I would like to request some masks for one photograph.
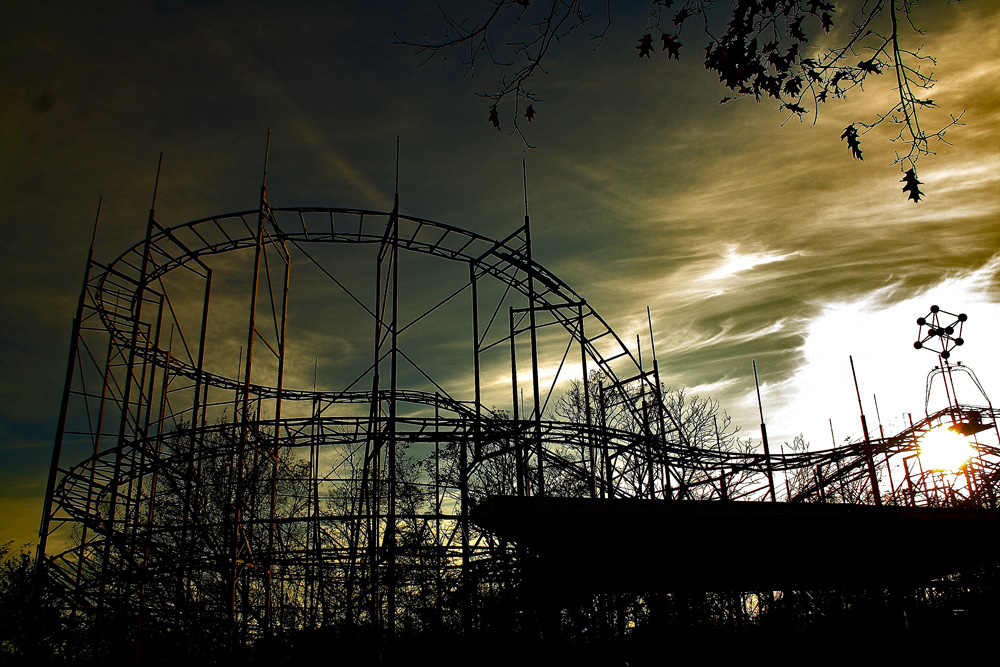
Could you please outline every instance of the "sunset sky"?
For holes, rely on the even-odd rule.
[[[748,436],[760,436],[751,360],[758,361],[767,430],[776,444],[802,433],[814,448],[829,447],[831,418],[837,440],[861,435],[848,357],[853,354],[869,423],[875,422],[874,393],[887,431],[900,427],[903,412],[923,412],[924,380],[936,359],[912,348],[919,318],[933,305],[969,315],[965,345],[955,357],[973,367],[988,391],[1000,391],[1000,363],[993,349],[1000,316],[1000,5],[982,0],[924,2],[912,17],[928,34],[907,37],[936,58],[935,110],[923,122],[940,127],[951,113],[964,117],[917,167],[926,197],[918,205],[905,199],[888,124],[863,137],[864,162],[854,161],[839,136],[852,121],[872,121],[893,103],[889,77],[821,108],[819,119],[788,120],[772,101],[718,103],[728,92],[702,64],[702,43],[692,29],[676,63],[661,53],[639,61],[634,46],[646,29],[645,2],[615,14],[607,37],[596,52],[584,31],[552,49],[546,72],[532,81],[537,117],[523,128],[534,149],[510,134],[509,109],[501,107],[501,133],[487,123],[489,103],[475,94],[496,87],[496,73],[484,68],[467,77],[459,54],[425,64],[410,48],[394,45],[394,32],[417,41],[443,32],[436,3],[6,2],[0,8],[0,210],[5,250],[0,269],[0,541],[34,542],[63,382],[70,329],[98,198],[104,198],[95,256],[106,262],[143,237],[159,152],[164,154],[156,210],[163,225],[256,207],[267,128],[272,131],[267,194],[272,206],[335,206],[387,210],[392,207],[396,138],[400,137],[400,210],[500,239],[523,218],[521,160],[526,160],[535,258],[580,293],[632,345],[638,333],[648,347],[646,307],[650,306],[662,379],[666,386],[717,399]],[[455,14],[479,16],[484,7],[470,2],[456,4]],[[841,8],[834,25],[848,22]]]

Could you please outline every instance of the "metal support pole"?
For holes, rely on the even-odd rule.
[[[95,458],[100,450],[105,411],[110,396],[111,364],[115,349],[115,340],[109,336],[107,353],[105,361],[96,425],[93,431],[93,447],[92,453]],[[82,578],[88,539],[88,526],[84,522],[82,529],[75,581],[75,585],[79,586]],[[90,466],[87,490],[87,498],[85,506],[88,513],[99,514],[99,510],[93,508],[96,466]]]
[[[587,363],[587,343],[584,326],[583,303],[577,305],[577,312],[581,352],[582,387],[587,438],[587,445],[589,456],[590,473],[588,477],[591,497],[597,498],[597,469],[596,454],[593,440],[592,419],[590,397],[590,387]]]
[[[256,308],[258,293],[261,257],[263,250],[264,221],[267,213],[266,192],[267,158],[269,151],[270,131],[268,135],[258,213],[258,222],[255,237],[255,251],[251,287],[251,292],[244,371],[244,379],[241,398],[242,410],[237,446],[236,481],[233,516],[233,523],[229,537],[229,556],[231,560],[231,576],[228,612],[230,631],[230,651],[235,650],[237,637],[236,610],[236,601],[240,576],[246,565],[240,557],[243,515],[244,475],[247,442],[249,437],[250,407],[250,389],[252,374],[254,339],[256,332]],[[244,609],[241,620],[244,628],[247,620]]]
[[[103,609],[106,602],[105,598],[110,568],[112,540],[118,501],[118,488],[124,451],[126,431],[128,427],[130,406],[142,312],[148,280],[147,276],[150,256],[151,239],[154,223],[156,194],[162,159],[161,152],[158,165],[151,207],[149,213],[137,288],[132,308],[133,327],[130,337],[129,352],[121,404],[121,415],[119,424],[118,437],[115,447],[115,460],[110,489],[110,499],[108,506],[107,528],[108,532],[103,551],[101,573],[101,592],[99,606]],[[138,431],[138,413],[133,424],[133,432]]]
[[[468,631],[472,626],[472,600],[473,588],[471,564],[469,512],[470,508],[469,483],[469,462],[468,457],[469,437],[462,437],[460,443],[459,480],[460,484],[461,506],[460,526],[461,530],[463,609],[462,620],[464,629]],[[479,342],[480,338],[478,314],[478,288],[475,263],[470,261],[469,267],[472,298],[472,305],[475,418],[472,437],[474,452],[478,457],[481,447],[481,402],[480,347]]]
[[[386,529],[388,577],[388,620],[390,637],[395,634],[397,581],[396,546],[397,454],[397,403],[398,375],[397,370],[398,348],[399,229],[398,216],[399,200],[397,191],[391,221],[392,226],[391,267],[392,292],[390,376],[390,394],[388,440],[388,510],[386,520]]]
[[[286,331],[290,270],[290,257],[283,238],[281,244],[285,266],[283,278],[282,298],[280,314],[279,335],[277,343],[278,358],[273,443],[271,455],[271,489],[265,586],[265,629],[269,639],[273,631],[272,603],[273,553],[275,537],[278,467],[281,437],[282,393],[286,343]]]
[[[896,504],[895,495],[896,497],[896,490],[892,474],[888,449],[887,449],[882,453],[884,454],[885,466],[890,486],[891,495],[890,495],[892,504]],[[881,419],[877,400],[877,396],[873,393],[873,399],[875,407],[880,435],[880,440],[885,444],[885,435]]]
[[[850,363],[858,400],[864,439],[864,453],[868,469],[871,488],[876,506],[881,506],[882,504],[873,456],[872,447],[868,433],[868,429],[861,399],[852,355],[850,358]]]
[[[155,334],[151,337],[147,337],[145,360],[143,367],[143,376],[145,376],[146,368],[150,368],[148,389],[140,391],[140,396],[145,398],[145,412],[142,429],[142,447],[140,451],[140,460],[138,465],[139,475],[130,480],[130,485],[135,484],[134,516],[130,544],[130,551],[134,550],[141,522],[142,501],[147,459],[146,450],[149,445],[149,435],[153,409],[153,394],[156,389],[156,373],[157,367],[155,359],[159,346],[163,315],[164,297],[160,295],[155,328]],[[167,375],[167,366],[164,366],[164,375]],[[145,386],[145,380],[141,386]]]
[[[154,524],[154,515],[157,486],[160,467],[158,462],[154,465],[150,487],[150,492],[147,508],[145,541],[143,549],[138,600],[134,664],[141,665],[141,646],[145,608],[146,581],[148,577],[149,558]],[[156,445],[156,458],[158,461],[162,445],[163,414],[165,409],[170,375],[168,371],[171,357],[173,334],[173,325],[171,325],[168,345],[164,362],[164,370],[158,410]],[[147,433],[149,421],[147,414]]]
[[[43,565],[49,531],[53,498],[59,467],[75,368],[77,358],[81,325],[86,298],[96,236],[100,214],[102,198],[99,200],[80,293],[75,316],[72,323],[69,355],[52,454],[47,482],[39,532],[39,539],[33,575],[33,594],[36,594]]]
[[[657,414],[659,433],[659,438],[662,452],[663,480],[663,497],[668,500],[672,498],[672,487],[671,474],[666,443],[666,429],[664,415],[665,408],[661,382],[658,367],[658,363],[654,355],[653,364],[653,371],[656,390]],[[716,426],[716,433],[718,438],[717,424]]]
[[[532,380],[533,394],[533,408],[538,480],[538,497],[544,497],[545,490],[543,446],[541,435],[541,410],[538,366],[537,327],[535,312],[534,270],[531,248],[530,223],[529,217],[526,212],[524,226],[526,252],[529,299],[529,327],[531,347]]]
[[[762,411],[762,405],[756,361],[752,360],[753,365],[761,424],[760,424],[765,457],[766,475],[767,473],[769,491],[772,502],[776,501],[775,487],[773,477],[772,466],[766,429]]]
[[[640,385],[641,407],[643,438],[646,444],[647,460],[647,492],[650,499],[655,499],[655,481],[654,476],[655,456],[648,412],[645,389],[647,378],[642,360],[642,354],[640,338],[638,334],[636,338],[640,373],[639,379]],[[640,474],[640,498],[642,494],[641,490],[642,482]]]
[[[197,361],[195,387],[190,428],[190,450],[184,482],[183,523],[179,545],[179,552],[182,564],[179,591],[182,595],[182,609],[186,607],[183,594],[189,586],[191,561],[189,557],[188,531],[191,514],[191,498],[195,477],[194,462],[197,450],[197,446],[199,411],[203,422],[207,411],[207,400],[202,400],[202,386],[209,310],[212,287],[212,270],[208,269],[206,274],[201,323],[199,335],[199,348]],[[204,386],[207,393],[208,382]]]
[[[514,427],[513,437],[514,443],[517,493],[518,497],[523,497],[530,494],[529,485],[529,479],[527,473],[527,457],[522,450],[521,431],[518,397],[518,387],[516,353],[516,332],[513,306],[509,306],[509,313],[512,396],[512,420]]]
[[[604,482],[602,486],[602,498],[613,498],[614,494],[612,485],[613,473],[607,438],[607,407],[605,390],[603,381],[598,385],[599,393],[600,423],[602,435],[601,441],[602,455],[604,471]]]

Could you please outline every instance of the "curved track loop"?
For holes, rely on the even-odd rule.
[[[163,629],[214,628],[231,642],[244,642],[286,628],[474,625],[476,599],[509,595],[520,574],[512,546],[469,523],[469,507],[491,495],[814,502],[884,502],[888,504],[994,506],[1000,459],[993,408],[958,406],[937,412],[897,434],[831,449],[765,457],[747,440],[705,436],[665,396],[657,366],[646,367],[580,294],[532,259],[528,223],[500,241],[448,225],[394,213],[334,208],[262,208],[206,218],[166,229],[150,218],[148,237],[105,266],[92,260],[84,285],[67,386],[67,412],[57,437],[56,480],[43,519],[43,536],[52,536],[49,563],[69,605],[100,616],[113,606]],[[373,356],[368,370],[341,389],[288,387],[283,384],[288,277],[293,260],[320,270],[372,318]],[[395,362],[410,359],[396,342],[399,252],[420,254],[469,266],[469,276],[448,299],[468,289],[472,296],[465,381],[453,381],[451,393],[420,367],[422,387],[400,387]],[[214,274],[227,270],[226,255],[256,253],[247,338],[240,352],[240,372],[232,377],[205,367],[206,349],[212,353],[210,298]],[[963,424],[986,440],[964,474],[925,473],[916,457],[920,437],[933,427]],[[369,246],[375,262],[376,298],[368,302],[354,295],[314,255],[331,244]],[[492,375],[510,378],[510,411],[484,407],[481,361],[493,349]],[[185,271],[204,294],[200,302],[165,279]],[[248,360],[254,347],[272,355],[270,382]],[[558,403],[571,378],[589,378],[572,400]],[[540,388],[540,366],[558,363],[549,386]],[[539,334],[554,352],[538,359]],[[518,390],[526,390],[529,407],[520,406]],[[572,350],[577,368],[563,372]],[[271,341],[260,333],[274,324]]]

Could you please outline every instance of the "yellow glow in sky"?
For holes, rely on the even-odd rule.
[[[957,472],[976,452],[971,443],[962,435],[946,427],[942,426],[931,430],[920,439],[919,454],[922,466],[926,470],[937,470],[951,472]]]

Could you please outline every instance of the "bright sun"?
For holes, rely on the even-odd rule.
[[[947,427],[941,426],[931,430],[920,439],[919,454],[922,466],[926,470],[935,470],[956,472],[977,452],[967,438]]]

